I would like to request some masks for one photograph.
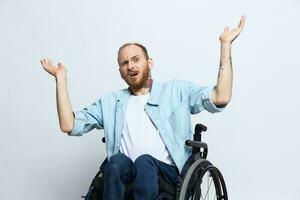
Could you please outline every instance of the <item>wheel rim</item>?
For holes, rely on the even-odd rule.
[[[217,200],[217,198],[216,181],[214,176],[208,169],[202,176],[202,178],[199,177],[194,188],[194,190],[192,194],[191,195],[190,199],[201,200]]]
[[[208,161],[201,159],[193,163],[189,170],[191,172],[186,174],[179,196],[179,200],[227,200],[227,193],[225,183],[223,178],[221,172]]]

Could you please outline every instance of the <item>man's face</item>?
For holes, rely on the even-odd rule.
[[[146,60],[146,58],[141,48],[135,45],[129,45],[125,47],[120,51],[118,62],[119,62],[119,69],[122,79],[133,89],[140,89],[146,85],[150,70],[152,67],[152,60],[150,59]]]

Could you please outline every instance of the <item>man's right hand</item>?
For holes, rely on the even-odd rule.
[[[57,78],[58,75],[66,75],[67,71],[67,70],[64,64],[62,63],[58,63],[58,66],[53,65],[51,60],[46,59],[42,59],[41,61],[40,59],[40,62],[45,70],[46,71],[50,74]]]

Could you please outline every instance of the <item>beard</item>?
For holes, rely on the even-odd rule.
[[[141,78],[135,80],[129,79],[131,78],[126,78],[126,80],[125,80],[127,84],[128,84],[130,88],[134,90],[138,90],[142,88],[147,86],[147,82],[149,75],[150,70],[149,69],[145,69],[147,70],[142,71]]]

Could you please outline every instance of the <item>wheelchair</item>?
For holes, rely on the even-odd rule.
[[[168,184],[163,178],[159,177],[159,195],[155,200],[228,200],[227,190],[224,179],[219,169],[206,159],[208,154],[208,148],[207,144],[201,141],[202,134],[201,133],[206,131],[207,127],[200,123],[195,126],[194,140],[186,140],[185,145],[192,147],[192,153],[186,162],[180,175],[180,182],[176,185]],[[94,178],[89,188],[88,192],[85,196],[81,196],[86,200],[103,200],[103,167],[106,162],[108,162],[107,157],[102,164],[99,171]],[[133,200],[131,194],[132,184],[125,184],[125,200]],[[105,144],[105,137],[101,139]]]

